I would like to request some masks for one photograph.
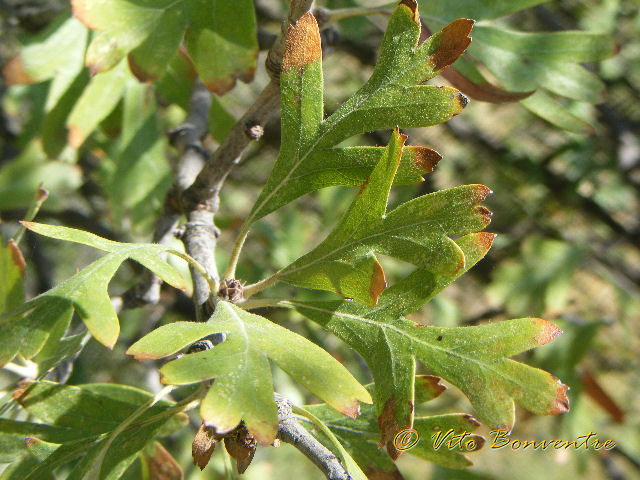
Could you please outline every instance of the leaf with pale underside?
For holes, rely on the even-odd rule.
[[[426,270],[417,270],[384,292],[375,308],[348,301],[324,302],[286,302],[301,313],[329,330],[361,354],[370,368],[376,384],[386,386],[377,390],[374,397],[383,441],[394,459],[398,454],[391,442],[396,433],[412,424],[413,381],[416,359],[428,367],[437,375],[459,387],[470,399],[480,420],[494,427],[512,428],[514,420],[513,401],[534,412],[545,414],[559,413],[568,410],[566,387],[555,378],[547,373],[510,360],[506,357],[548,342],[561,332],[556,326],[539,319],[520,319],[476,327],[458,328],[445,328],[420,326],[401,317],[414,311],[454,280],[455,276],[436,275]],[[468,268],[485,255],[494,237],[486,232],[464,236],[457,241],[467,260]]]
[[[461,112],[468,100],[454,88],[421,85],[457,59],[469,44],[473,21],[464,19],[454,22],[419,45],[420,27],[416,10],[400,3],[391,18],[381,48],[378,62],[369,81],[328,118],[323,119],[323,86],[319,30],[312,14],[305,14],[295,25],[289,28],[280,76],[282,132],[280,152],[270,176],[246,222],[246,229],[255,221],[300,196],[313,190],[337,185],[360,185],[368,176],[372,166],[365,168],[349,152],[345,155],[333,148],[343,140],[357,134],[377,129],[421,127],[442,123]],[[404,172],[415,170],[411,177],[419,182],[419,175],[432,169],[435,156],[425,150],[409,150],[400,170],[403,174],[398,178],[405,178]],[[371,164],[367,157],[363,162]],[[414,154],[412,166],[410,155]]]
[[[172,286],[183,289],[186,284],[175,268],[162,259],[161,253],[171,251],[169,247],[156,244],[130,244],[111,241],[81,230],[31,222],[22,222],[31,231],[53,238],[83,244],[108,252],[105,256],[94,262],[54,288],[3,314],[0,318],[0,325],[4,327],[8,325],[18,328],[23,325],[29,325],[33,335],[23,335],[24,342],[20,347],[20,351],[25,357],[30,358],[38,353],[43,347],[51,330],[61,322],[68,325],[72,312],[76,311],[96,340],[109,348],[113,347],[119,335],[119,322],[107,291],[109,281],[124,260],[132,259],[146,267]]]
[[[398,207],[390,212],[386,212],[387,197],[402,155],[403,144],[406,137],[395,131],[386,150],[361,191],[341,220],[323,242],[310,252],[276,274],[279,280],[299,286],[332,291],[368,304],[374,304],[386,286],[384,273],[372,252],[389,255],[440,274],[453,275],[465,267],[465,256],[460,248],[450,237],[454,235],[463,235],[482,229],[489,223],[490,213],[486,208],[478,205],[490,192],[487,187],[480,185],[468,185],[438,192],[417,198]]]
[[[480,425],[471,415],[458,413],[443,415],[416,417],[412,428],[418,433],[418,442],[405,453],[450,468],[464,468],[473,464],[464,454],[480,449],[484,444],[484,438],[471,433]],[[381,478],[398,479],[403,478],[395,463],[379,446],[380,433],[375,407],[368,405],[363,407],[361,415],[356,419],[351,419],[338,415],[325,404],[305,406],[304,408],[320,419],[333,433],[370,478]],[[436,397],[446,389],[438,382],[440,378],[431,376],[417,376],[415,380],[416,388],[416,404],[426,402]],[[447,448],[446,440],[435,449],[432,435],[440,431],[444,435],[452,429],[454,434],[469,433],[465,441],[473,440],[473,448],[465,450],[464,445],[456,448]],[[321,432],[313,432],[329,449],[334,449]],[[371,384],[366,387],[373,395],[375,391],[375,384]],[[308,424],[302,424],[309,428]]]
[[[153,2],[133,0],[72,0],[74,16],[97,33],[88,47],[85,62],[93,73],[100,73],[111,69],[126,57],[134,75],[142,81],[152,81],[163,75],[183,40],[187,51],[204,84],[212,91],[221,96],[233,88],[238,78],[246,82],[252,80],[256,64],[258,46],[256,33],[257,27],[253,2],[246,0],[231,2],[220,0],[164,0]]]
[[[251,433],[263,445],[273,443],[278,427],[278,418],[274,401],[269,359],[317,396],[342,413],[354,417],[358,415],[360,402],[372,402],[369,394],[340,363],[319,347],[302,337],[257,315],[251,314],[229,303],[221,301],[209,321],[205,323],[177,322],[158,328],[134,344],[127,352],[140,360],[161,358],[174,354],[196,341],[213,334],[223,334],[226,340],[209,350],[185,355],[164,365],[160,371],[164,384],[188,384],[216,378],[201,405],[201,415],[206,425],[215,428],[217,433],[226,433],[234,429],[242,419]]]

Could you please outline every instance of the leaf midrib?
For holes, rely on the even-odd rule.
[[[406,69],[394,76],[382,76],[382,80],[387,80],[387,83],[381,82],[379,86],[373,90],[370,94],[363,97],[349,110],[345,112],[331,123],[332,118],[340,111],[335,112],[328,118],[320,123],[320,127],[329,123],[329,127],[316,136],[316,138],[306,151],[289,170],[287,174],[267,196],[246,220],[247,229],[251,225],[258,214],[272,197],[287,183],[292,175],[315,149],[325,136],[332,132],[337,125],[345,118],[350,115],[379,92],[383,88],[389,85],[393,85],[398,78],[406,74]],[[367,86],[369,82],[374,76],[375,72],[375,67],[370,78],[351,98],[358,96]],[[412,60],[415,55],[416,47],[411,51]],[[295,152],[298,154],[299,150]]]
[[[360,243],[368,242],[376,237],[389,235],[396,231],[401,231],[410,228],[417,227],[431,223],[437,223],[441,228],[442,226],[437,219],[432,219],[421,222],[413,223],[404,225],[363,237],[361,237],[338,248],[308,263],[296,268],[287,271],[286,268],[273,275],[279,277],[291,274],[310,267],[325,260],[329,257],[338,254],[342,251],[346,250]],[[442,231],[446,231],[443,227]],[[444,234],[449,239],[448,235]],[[308,255],[314,251],[308,253]]]
[[[410,336],[407,332],[389,324],[382,324],[364,317],[337,311],[333,311],[310,305],[293,301],[283,301],[282,305],[300,306],[301,307],[329,314],[333,316],[340,316],[359,321],[383,330],[389,329],[402,336],[408,338],[411,342],[415,342],[431,349],[455,356],[464,361],[475,364],[492,372],[496,375],[521,387],[523,391],[526,390],[526,386],[517,380],[507,375],[488,364],[482,363],[476,358],[465,355],[456,350],[450,350],[443,347],[439,347],[418,338]],[[501,359],[508,360],[509,357],[501,356]],[[509,394],[509,398],[514,398]]]

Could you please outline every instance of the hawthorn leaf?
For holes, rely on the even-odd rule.
[[[397,432],[412,425],[413,411],[410,405],[417,403],[418,399],[414,398],[414,384],[415,366],[410,352],[402,348],[390,348],[383,334],[377,334],[368,340],[358,338],[358,332],[339,322],[328,322],[328,317],[318,311],[306,309],[304,302],[287,302],[304,315],[327,328],[355,349],[362,353],[370,368],[377,384],[389,386],[375,392],[375,400],[383,440],[392,456],[399,454],[393,446],[392,441]],[[483,232],[463,236],[456,242],[465,255],[465,268],[453,276],[438,275],[423,269],[419,269],[391,287],[381,295],[377,306],[373,308],[361,306],[355,310],[369,312],[374,316],[378,311],[386,318],[396,318],[415,311],[483,258],[491,246],[495,235]],[[348,304],[337,302],[323,306],[329,310],[343,307],[349,310]],[[369,344],[375,343],[374,348]]]
[[[156,104],[152,86],[142,85],[132,78],[127,84],[123,100],[123,110],[122,133],[116,146],[110,154],[116,164],[106,186],[114,224],[119,231],[129,223],[131,230],[145,231],[150,228],[171,183],[170,170],[165,154],[166,144],[165,135],[161,133],[157,118]],[[126,216],[130,222],[123,223]]]
[[[252,80],[257,60],[257,26],[253,2],[246,0],[240,0],[232,3],[221,0],[166,0],[150,3],[131,0],[72,0],[74,15],[87,26],[97,32],[89,46],[85,61],[93,73],[102,73],[114,67],[126,57],[134,75],[142,81],[152,81],[163,75],[183,40],[187,51],[204,84],[216,94],[221,95],[232,89],[237,78],[246,82]]]
[[[327,238],[313,250],[275,274],[279,280],[299,286],[332,291],[374,306],[379,296],[386,286],[384,273],[372,252],[386,254],[439,273],[453,275],[465,266],[464,252],[449,236],[454,235],[464,235],[484,228],[490,222],[490,212],[484,207],[478,205],[490,192],[487,187],[480,185],[468,185],[438,192],[420,197],[406,203],[386,214],[386,207],[388,194],[401,158],[403,145],[406,137],[396,130],[392,135],[386,154],[382,156],[357,198]]]
[[[550,1],[548,0],[486,0],[482,1],[474,0],[458,0],[455,2],[445,2],[441,1],[437,2],[420,0],[419,4],[424,17],[436,17],[445,21],[450,21],[462,16],[466,16],[478,20],[484,20],[493,19],[535,6]]]
[[[53,83],[49,92],[50,97],[47,101],[47,111],[54,105],[55,101],[72,81],[83,66],[83,57],[88,31],[85,26],[75,19],[62,15],[48,26],[36,40],[22,48],[20,54],[9,60],[2,69],[3,79],[6,85],[33,83],[53,79]]]
[[[12,422],[8,426],[13,433],[9,440],[17,435],[29,433],[27,447],[31,453],[34,446],[52,442],[39,458],[41,462],[31,468],[28,474],[21,477],[11,476],[7,478],[41,479],[49,472],[75,461],[75,467],[68,478],[78,479],[83,477],[113,431],[133,413],[153,397],[150,393],[129,386],[113,384],[91,384],[76,386],[61,385],[51,382],[40,382],[30,386],[18,399],[21,406],[36,419],[56,426],[23,422]],[[102,464],[100,479],[118,478],[134,459],[136,454],[158,435],[165,435],[183,427],[187,421],[187,417],[176,409],[174,402],[160,401],[149,408],[127,429],[118,435],[118,441],[110,445]]]
[[[23,321],[0,322],[0,367],[9,362],[20,352],[28,359],[40,351],[52,333],[55,338],[59,332],[58,338],[63,335],[71,319],[71,311],[63,308],[59,308],[46,312],[41,309],[36,309],[33,315]],[[0,310],[2,318],[24,305],[24,277],[25,263],[18,245],[11,239],[6,245],[0,245],[0,297]]]
[[[4,165],[0,169],[0,210],[19,209],[27,208],[33,200],[33,194],[42,183],[51,194],[47,204],[48,208],[58,210],[65,204],[60,199],[66,198],[75,192],[82,184],[82,170],[77,165],[73,165],[63,161],[49,161],[36,140],[25,146],[22,152],[15,160]]]
[[[473,464],[464,454],[480,449],[484,444],[484,437],[471,433],[481,424],[468,414],[448,414],[415,418],[413,428],[418,434],[418,442],[405,452],[406,453],[449,468],[465,468]],[[304,406],[310,412],[321,420],[333,433],[371,479],[379,475],[383,478],[403,478],[394,462],[386,453],[379,449],[379,427],[374,406],[370,405],[363,406],[361,415],[355,419],[339,416],[324,404]],[[434,392],[430,390],[431,384],[427,384],[427,392],[421,392],[417,385],[423,386],[422,377],[416,377],[416,396],[420,395],[426,401],[435,398]],[[469,433],[463,444],[453,448],[447,448],[447,442],[451,435]],[[322,435],[315,433],[330,450],[332,446]],[[372,394],[375,389],[375,385],[371,384],[366,387]],[[432,436],[442,433],[440,443]],[[438,386],[438,377],[432,377]],[[469,445],[470,448],[465,448],[465,444]]]
[[[41,127],[42,147],[50,158],[57,158],[66,144],[65,120],[88,80],[88,76],[84,70],[84,54],[88,36],[88,29],[74,18],[69,18],[65,12],[42,33],[36,41],[21,48],[20,54],[8,61],[3,70],[4,80],[8,85],[41,82],[50,79]]]
[[[235,87],[236,78],[249,83],[253,78],[257,60],[258,45],[257,40],[257,24],[253,2],[249,0],[242,0],[231,2],[224,0],[192,0],[187,3],[191,16],[185,35],[185,45],[203,82],[208,89],[221,96]]]
[[[483,62],[486,66],[507,89],[520,90],[539,89],[534,95],[522,101],[522,105],[533,113],[562,128],[578,133],[591,133],[592,128],[587,122],[572,115],[569,110],[542,90],[547,90],[557,95],[577,100],[597,103],[601,100],[604,86],[597,76],[583,68],[578,64],[603,60],[613,55],[616,49],[613,39],[607,35],[575,31],[566,31],[547,33],[526,33],[507,30],[487,25],[474,28],[474,42],[470,49],[470,53]]]
[[[9,463],[14,461],[24,454],[26,438],[37,438],[45,442],[62,443],[74,440],[78,438],[78,433],[71,429],[33,422],[19,421],[4,418],[0,418],[0,463]]]
[[[225,341],[210,350],[189,354],[165,364],[160,371],[164,383],[182,385],[216,378],[201,404],[201,415],[206,426],[215,427],[217,434],[232,431],[242,419],[251,433],[263,446],[272,443],[277,432],[278,420],[273,395],[269,359],[317,396],[342,413],[354,417],[359,413],[359,401],[371,402],[369,394],[344,367],[326,352],[306,339],[257,315],[251,314],[227,302],[219,301],[212,317],[206,323],[176,322],[156,329],[131,346],[127,353],[142,361],[169,356],[198,340],[213,334],[223,334]]]
[[[67,280],[16,308],[0,316],[0,326],[11,325],[18,327],[23,323],[42,333],[34,338],[24,336],[27,347],[22,346],[20,351],[28,358],[39,352],[56,322],[68,322],[74,310],[79,314],[91,334],[101,343],[109,348],[113,347],[119,335],[119,322],[107,291],[109,281],[124,260],[132,259],[151,270],[164,281],[177,288],[185,289],[185,282],[175,268],[163,260],[159,253],[170,252],[172,248],[156,244],[132,244],[110,241],[93,234],[72,228],[28,222],[21,222],[30,230],[49,237],[84,244],[110,253],[91,264]]]
[[[74,148],[79,148],[98,125],[103,120],[115,109],[123,94],[127,80],[131,78],[131,74],[125,62],[121,62],[110,71],[93,77],[75,104],[67,120],[66,125],[68,132],[68,143]]]
[[[418,360],[438,375],[460,388],[470,400],[480,420],[492,427],[510,431],[514,422],[514,401],[535,414],[556,414],[568,411],[567,387],[549,373],[506,358],[548,342],[561,332],[552,324],[540,319],[522,319],[499,322],[488,325],[458,328],[426,327],[401,318],[385,318],[383,310],[373,314],[359,313],[363,308],[354,303],[315,305],[310,303],[294,305],[301,313],[327,328],[361,353],[371,368],[377,385],[394,385],[385,392],[376,392],[376,396],[388,397],[379,416],[379,424],[391,427],[388,432],[381,432],[389,453],[395,459],[398,455],[390,441],[396,433],[409,424],[399,425],[392,420],[402,403],[392,394],[404,386],[380,382],[390,367],[382,365],[377,353],[384,349],[392,355],[394,364],[393,369],[405,378],[414,372],[414,358]]]
[[[462,111],[468,100],[454,88],[420,84],[435,76],[459,57],[469,44],[473,20],[461,19],[449,25],[419,45],[420,27],[416,5],[401,3],[394,11],[382,43],[379,58],[372,75],[365,85],[328,118],[323,119],[323,88],[320,37],[315,18],[308,12],[288,32],[280,77],[282,132],[280,153],[269,177],[245,224],[246,231],[253,222],[309,191],[333,185],[352,185],[353,157],[332,150],[339,142],[354,135],[376,129],[386,129],[430,126],[444,122]],[[345,160],[346,175],[341,175],[335,160]],[[323,170],[325,157],[333,163],[330,171]],[[429,171],[433,162],[427,161],[423,172]],[[367,178],[360,173],[358,180]]]
[[[595,130],[591,124],[573,114],[569,110],[550,95],[543,91],[539,90],[535,94],[521,102],[528,110],[546,120],[553,125],[571,132],[582,134],[593,134]]]
[[[424,269],[419,269],[383,292],[375,308],[349,301],[321,302],[286,301],[282,304],[292,306],[302,314],[332,332],[361,354],[367,363],[377,384],[386,386],[375,391],[375,402],[382,433],[382,442],[386,444],[391,456],[396,458],[398,453],[393,446],[392,439],[398,431],[411,426],[413,412],[410,405],[414,402],[413,383],[416,359],[428,367],[436,374],[456,385],[469,397],[480,419],[491,426],[509,429],[513,426],[513,400],[534,413],[553,414],[568,410],[566,387],[548,373],[504,358],[550,341],[561,332],[554,325],[539,319],[522,319],[476,327],[452,329],[419,326],[401,317],[416,310],[465,271],[460,271],[455,276],[439,275]],[[465,255],[467,269],[481,259],[490,248],[494,235],[481,232],[462,237],[456,241]]]

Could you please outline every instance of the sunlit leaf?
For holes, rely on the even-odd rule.
[[[225,341],[211,349],[186,355],[168,363],[161,369],[163,382],[170,384],[188,384],[216,378],[201,406],[201,415],[206,425],[215,428],[218,434],[232,431],[243,419],[249,430],[261,444],[270,444],[276,436],[278,420],[274,401],[269,359],[320,398],[342,413],[354,417],[359,413],[359,401],[370,402],[370,396],[342,365],[323,350],[304,338],[257,315],[251,314],[229,303],[221,301],[217,305],[214,314],[207,323],[178,322],[158,328],[134,344],[127,353],[141,360],[166,357],[202,338],[214,334],[224,334]]]
[[[49,331],[57,321],[70,321],[71,314],[75,309],[95,339],[111,349],[119,336],[119,322],[107,291],[108,283],[123,261],[130,258],[142,264],[168,283],[178,288],[184,288],[184,281],[174,267],[164,261],[158,253],[170,251],[171,248],[157,244],[129,244],[110,241],[89,233],[71,228],[27,222],[22,222],[26,227],[37,233],[61,240],[84,244],[105,251],[109,253],[47,292],[43,293],[0,317],[0,325],[20,325],[25,322],[43,334],[37,343],[30,336],[24,339],[32,346],[24,352],[25,356],[30,357],[38,353],[43,346]],[[22,345],[21,352],[26,347]]]

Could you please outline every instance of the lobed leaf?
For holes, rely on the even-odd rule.
[[[82,270],[69,279],[18,307],[0,316],[0,327],[17,330],[16,338],[22,338],[23,344],[17,340],[21,353],[29,359],[42,349],[51,331],[61,330],[61,336],[65,329],[59,327],[55,330],[54,325],[67,325],[74,310],[78,313],[94,338],[111,349],[119,336],[119,322],[108,295],[108,284],[115,272],[123,261],[130,258],[148,268],[165,281],[177,288],[184,288],[184,281],[175,268],[163,260],[159,253],[171,251],[169,247],[156,244],[130,244],[111,241],[87,232],[71,228],[27,222],[22,222],[26,227],[35,232],[52,238],[84,244],[105,251],[109,253]]]
[[[468,185],[434,193],[417,198],[386,213],[387,197],[401,158],[403,145],[406,137],[394,131],[385,155],[380,160],[358,196],[340,221],[324,241],[313,250],[276,274],[278,280],[304,287],[329,290],[374,306],[386,285],[384,273],[372,252],[383,253],[437,273],[453,275],[465,266],[464,252],[449,236],[464,235],[484,228],[490,221],[490,212],[484,207],[477,206],[490,192],[487,187],[480,185]]]
[[[158,328],[134,344],[127,352],[140,360],[166,357],[202,338],[214,334],[224,334],[225,341],[209,350],[183,356],[166,364],[161,370],[163,383],[172,384],[188,384],[216,378],[201,406],[201,415],[206,425],[214,427],[219,434],[231,431],[243,420],[249,430],[262,445],[273,443],[277,430],[278,418],[273,396],[269,359],[317,396],[342,413],[354,417],[359,413],[358,401],[371,402],[370,396],[341,364],[323,350],[304,338],[257,315],[251,314],[229,303],[221,301],[209,321],[203,324],[180,322]]]
[[[327,119],[323,119],[322,93],[323,87],[319,30],[312,14],[305,14],[288,32],[280,77],[282,130],[281,149],[271,174],[245,224],[245,230],[255,221],[309,191],[333,185],[345,185],[352,181],[354,169],[350,156],[336,152],[333,147],[346,138],[371,130],[429,126],[441,123],[462,111],[468,100],[455,89],[419,84],[433,77],[457,59],[469,44],[473,21],[461,19],[444,28],[419,45],[420,27],[415,3],[403,2],[396,9],[391,18],[381,46],[379,60],[369,81]],[[434,161],[427,162],[426,172],[432,167]],[[342,169],[334,162],[345,160]],[[325,159],[331,167],[325,166]]]
[[[65,124],[68,130],[68,142],[74,148],[80,147],[97,126],[110,114],[119,102],[124,91],[127,80],[132,77],[125,62],[121,62],[117,66],[107,73],[93,77],[75,104]]]
[[[391,442],[397,432],[412,425],[414,393],[415,358],[427,366],[436,374],[456,385],[469,397],[480,419],[491,425],[510,429],[513,424],[513,404],[514,400],[532,412],[550,414],[567,411],[566,387],[547,373],[504,358],[552,340],[560,331],[556,326],[539,319],[523,319],[470,328],[448,329],[419,326],[400,317],[414,311],[457,278],[464,270],[452,276],[433,273],[428,270],[419,269],[384,292],[375,308],[348,301],[326,302],[283,302],[292,306],[302,314],[326,328],[360,353],[368,364],[377,385],[386,385],[375,392],[375,402],[383,441],[393,459],[399,455]],[[482,258],[491,246],[494,235],[482,232],[467,235],[457,240],[457,244],[464,253],[466,270]]]
[[[293,302],[299,312],[327,328],[363,355],[372,371],[376,384],[393,386],[375,393],[379,426],[387,428],[380,433],[390,455],[395,459],[399,454],[391,442],[397,432],[411,425],[411,412],[412,386],[415,358],[427,366],[436,374],[460,388],[470,400],[479,418],[493,428],[511,429],[514,422],[514,401],[536,414],[557,414],[568,410],[567,387],[548,373],[508,359],[507,357],[550,341],[561,332],[554,325],[539,319],[520,319],[475,327],[453,328],[425,327],[403,319],[387,315],[383,309],[368,313],[356,304]],[[393,366],[388,365],[388,355],[393,359]]]
[[[186,49],[205,85],[216,94],[221,95],[232,89],[237,77],[246,82],[251,80],[255,69],[257,52],[256,21],[253,3],[248,0],[242,0],[231,3],[220,0],[187,0],[151,2],[143,2],[135,0],[72,0],[74,15],[88,27],[97,31],[87,51],[86,63],[93,73],[102,73],[114,67],[126,57],[134,75],[143,81],[155,80],[163,75],[184,37]]]

